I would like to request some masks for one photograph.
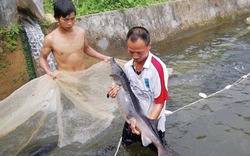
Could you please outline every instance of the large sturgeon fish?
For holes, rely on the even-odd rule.
[[[179,154],[171,149],[167,147],[164,146],[160,139],[157,128],[158,120],[150,120],[143,112],[138,99],[135,95],[131,89],[129,80],[128,79],[126,75],[120,66],[115,62],[114,58],[113,57],[110,61],[111,67],[111,76],[115,82],[117,84],[121,87],[120,88],[117,95],[118,103],[118,107],[120,112],[126,121],[129,123],[131,119],[136,119],[136,127],[140,129],[141,133],[144,136],[151,140],[157,148],[158,152],[158,156],[179,156]]]

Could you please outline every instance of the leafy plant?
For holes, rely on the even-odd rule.
[[[9,65],[9,62],[5,61],[1,61],[0,64],[0,71],[3,71],[7,69]]]
[[[37,77],[36,76],[36,75],[34,66],[31,54],[30,45],[29,47],[28,39],[26,35],[25,31],[23,27],[21,27],[20,30],[20,35],[22,43],[23,50],[27,66],[27,71],[29,75],[29,80],[31,80]]]
[[[109,11],[114,10],[123,10],[127,8],[131,8],[135,7],[146,6],[152,4],[163,2],[168,2],[173,1],[175,0],[74,0],[75,6],[76,6],[77,14],[78,17],[84,15],[97,13]],[[54,0],[43,0],[45,11],[45,12],[49,13],[53,13],[53,4]]]
[[[45,12],[48,13],[52,13],[53,15],[53,4],[54,0],[43,0],[43,4]]]
[[[6,42],[5,43],[4,47],[5,51],[11,52],[17,49],[17,40],[19,33],[20,27],[17,25],[13,25],[9,27],[6,27],[0,26],[0,39]]]

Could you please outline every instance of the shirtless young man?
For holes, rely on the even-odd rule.
[[[81,28],[74,25],[76,21],[76,10],[72,0],[58,0],[54,2],[54,16],[56,20],[57,18],[58,24],[58,28],[57,28],[45,37],[39,60],[40,67],[49,75],[54,78],[56,78],[56,73],[52,72],[48,64],[47,59],[48,55],[52,52],[56,60],[58,70],[67,71],[80,71],[84,69],[83,59],[84,53],[90,56],[101,60],[108,61],[111,57],[99,53],[89,46],[88,44],[85,30]]]

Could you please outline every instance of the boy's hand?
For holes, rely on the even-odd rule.
[[[46,73],[54,79],[56,79],[57,73],[53,72],[48,72],[50,73]]]
[[[110,62],[111,58],[112,57],[107,56],[104,60],[106,62]]]

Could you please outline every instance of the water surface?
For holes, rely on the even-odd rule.
[[[167,67],[175,69],[169,80],[169,86],[170,100],[168,103],[168,109],[175,111],[187,105],[200,99],[199,94],[201,92],[209,95],[222,89],[226,86],[232,84],[244,75],[248,74],[250,70],[250,62],[249,64],[250,55],[249,51],[250,45],[250,30],[243,20],[239,19],[240,20],[234,21],[199,32],[171,42],[165,41],[153,45],[151,52],[157,55],[166,63]],[[167,118],[166,128],[167,126],[166,136],[169,146],[184,156],[208,156],[212,155],[229,156],[234,156],[235,154],[248,155],[250,128],[248,127],[250,115],[246,113],[249,107],[249,83],[245,83],[205,100],[202,102],[177,112]],[[43,145],[31,145],[21,152],[20,155],[104,155],[114,155],[120,138],[123,124],[123,119],[120,117],[113,122],[110,127],[91,142],[86,145],[82,145],[77,143],[61,148],[56,145],[57,138],[52,139],[51,144]],[[136,156],[147,156],[157,155],[137,144],[132,146],[128,151],[120,147],[117,155]],[[124,54],[122,56],[117,58],[124,58]]]
[[[201,98],[198,94],[201,92],[208,95],[222,89],[226,86],[231,84],[237,80],[242,76],[250,72],[250,32],[249,25],[245,24],[244,18],[239,20],[217,26],[189,36],[182,39],[170,42],[163,42],[155,44],[152,49],[152,52],[158,56],[166,63],[168,67],[174,69],[174,73],[169,81],[169,88],[170,96],[169,109],[173,110],[195,101]]]

